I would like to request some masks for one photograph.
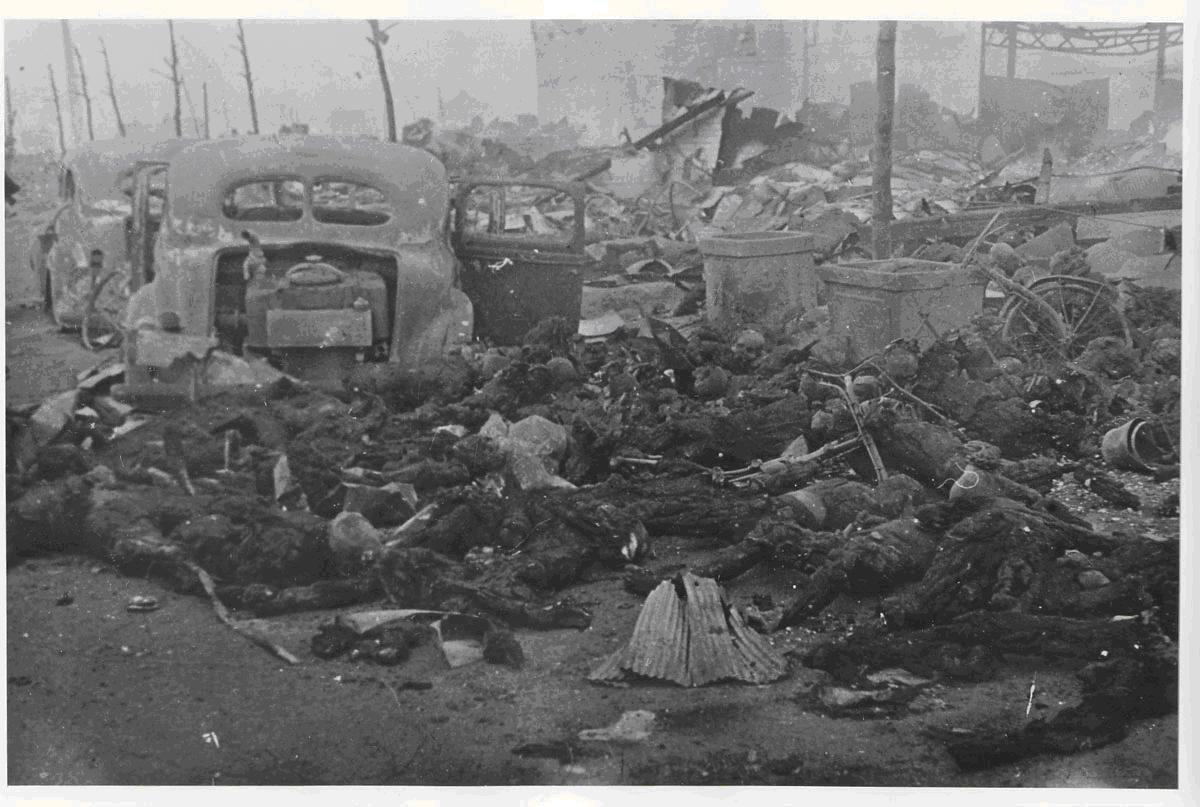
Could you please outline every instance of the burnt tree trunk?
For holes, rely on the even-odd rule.
[[[251,134],[259,134],[259,126],[254,88],[244,31],[243,22],[239,18],[237,22],[238,32],[237,36],[244,69],[243,74],[246,83],[251,120]]]
[[[65,154],[66,150],[65,137],[61,106],[53,71],[52,66],[48,65],[49,80],[55,107],[57,125],[60,148],[60,154]]]
[[[15,151],[15,139],[14,132],[15,128],[16,114],[12,105],[12,96],[10,82],[6,75],[5,80],[6,114],[5,143],[5,160],[12,161]]]
[[[78,65],[81,82],[81,94],[85,103],[86,122],[87,126],[89,140],[95,140],[94,130],[93,113],[92,103],[88,87],[85,68],[81,53],[76,46],[74,52]]]
[[[176,137],[182,137],[181,82],[178,71],[178,57],[173,25],[173,21],[168,21],[170,40],[170,59],[168,65],[171,71],[170,78],[173,84],[174,106],[174,113],[173,122]]]
[[[372,32],[372,37],[368,39],[374,50],[383,91],[387,126],[387,136],[389,142],[397,142],[397,134],[394,104],[389,78],[387,72],[381,45],[386,44],[388,38],[386,32],[381,29],[377,20],[367,20]]]
[[[203,110],[203,136],[206,140],[211,138],[207,83],[202,83]]]
[[[126,137],[126,129],[120,111],[116,95],[108,53],[103,39],[101,39],[101,48],[104,60],[108,91],[120,137]]]
[[[182,82],[182,89],[188,108],[190,118],[193,124],[193,130],[198,138],[201,133],[199,116],[197,114],[188,88],[186,82]]]
[[[873,161],[873,177],[874,207],[872,219],[872,248],[875,259],[885,259],[891,257],[892,249],[889,224],[893,217],[893,201],[891,188],[892,170],[892,143],[895,96],[895,51],[897,22],[893,21],[880,21],[876,52],[877,74],[877,113]]]

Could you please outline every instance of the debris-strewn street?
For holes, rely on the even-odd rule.
[[[1169,788],[1177,786],[1182,334],[1179,118],[1165,102],[1124,131],[1107,125],[1108,99],[1045,82],[1035,109],[1014,84],[982,87],[980,118],[962,118],[916,85],[851,87],[851,104],[808,100],[791,114],[753,105],[754,86],[723,89],[663,76],[662,123],[601,146],[583,128],[522,118],[454,128],[424,117],[398,128],[388,94],[389,138],[333,137],[290,124],[277,135],[203,137],[8,155],[7,172],[19,189],[6,219],[6,437],[9,780],[15,784],[685,784]],[[370,20],[373,65],[387,88],[386,27]],[[907,28],[882,23],[877,54],[881,74]]]

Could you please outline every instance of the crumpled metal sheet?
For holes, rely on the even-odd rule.
[[[758,634],[746,626],[736,608],[729,604],[715,581],[686,573],[670,581],[664,581],[647,597],[629,642],[599,665],[588,678],[594,681],[619,681],[634,676],[664,680],[688,687],[729,680],[760,684],[777,680],[787,675],[787,662]]]

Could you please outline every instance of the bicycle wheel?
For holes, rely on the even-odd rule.
[[[1025,354],[1057,355],[1069,360],[1077,357],[1091,340],[1103,336],[1118,337],[1128,346],[1132,344],[1132,338],[1115,288],[1106,282],[1082,277],[1059,275],[1037,279],[1027,289],[1050,306],[1065,327],[1065,340],[1043,309],[1020,297],[1010,296],[1000,312],[1004,323],[1002,337]]]

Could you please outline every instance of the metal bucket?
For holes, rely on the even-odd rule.
[[[1134,418],[1123,425],[1109,431],[1104,435],[1101,446],[1101,453],[1106,463],[1116,468],[1132,470],[1150,471],[1167,460],[1168,452],[1155,440],[1150,423],[1141,418]]]

